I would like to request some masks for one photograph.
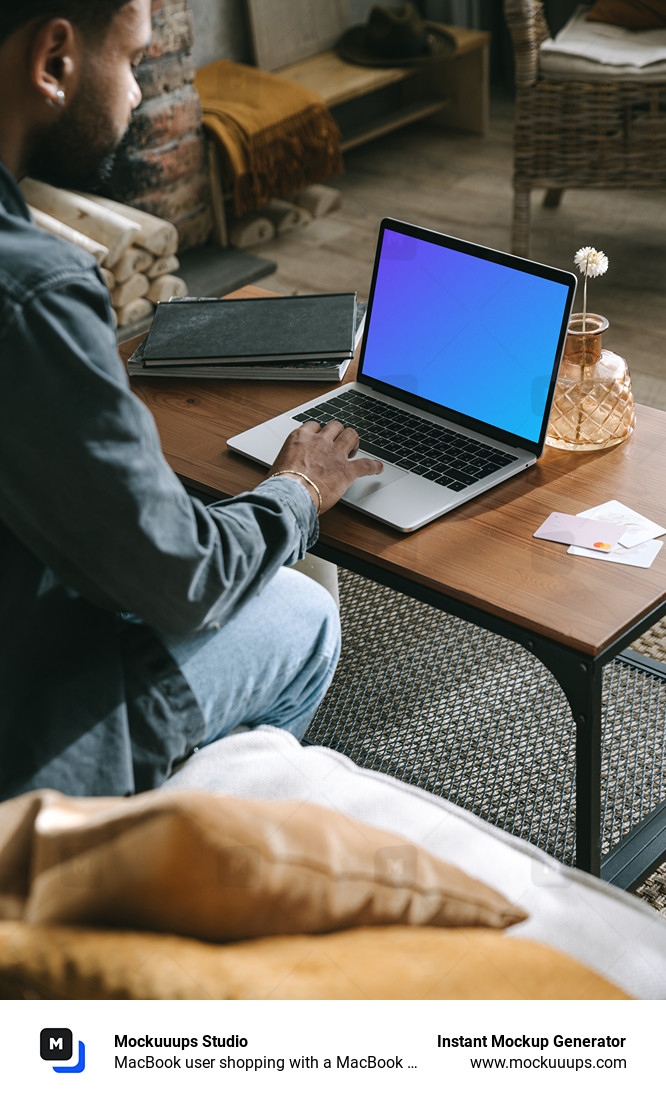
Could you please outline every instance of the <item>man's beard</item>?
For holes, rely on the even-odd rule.
[[[115,151],[93,166],[88,163],[74,164],[75,163],[63,164],[49,154],[43,146],[29,162],[26,175],[59,188],[96,193],[100,191],[112,173]]]
[[[40,129],[35,135],[25,166],[27,175],[58,187],[88,191],[97,191],[110,176],[116,151],[121,139],[106,111],[106,106],[84,80],[80,85],[72,102],[63,108],[61,116],[53,123]]]

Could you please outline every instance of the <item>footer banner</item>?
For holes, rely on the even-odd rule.
[[[383,1100],[427,1088],[429,1097],[450,1096],[452,1089],[463,1089],[468,1097],[492,1092],[513,1097],[582,1097],[609,1087],[649,1088],[657,1080],[661,1006],[653,1002],[493,1002],[407,1001],[118,1002],[4,1001],[2,1011],[3,1092],[7,1095],[75,1096],[120,1100],[144,1099],[153,1088],[162,1100],[187,1097],[293,1097],[334,1096],[366,1097],[369,1089],[379,1089]]]

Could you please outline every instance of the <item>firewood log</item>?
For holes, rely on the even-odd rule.
[[[112,268],[123,252],[135,239],[140,230],[139,223],[127,216],[118,213],[104,208],[90,198],[71,191],[59,189],[35,180],[25,178],[20,185],[27,202],[108,247],[107,266]]]
[[[277,233],[284,233],[306,225],[312,220],[312,215],[304,208],[282,199],[272,199],[261,208],[261,214],[269,219],[274,226]]]
[[[304,208],[314,217],[322,216],[341,206],[341,192],[337,189],[321,183],[316,183],[308,186],[299,192],[293,195],[291,201]]]
[[[41,228],[58,237],[82,248],[94,256],[98,263],[103,264],[108,256],[108,247],[80,232],[54,217],[35,207],[29,206],[30,211],[34,221]]]
[[[148,291],[145,296],[152,302],[156,303],[162,301],[166,301],[172,297],[179,297],[186,296],[188,291],[187,284],[180,278],[170,274],[159,277],[152,282]]]
[[[160,276],[172,273],[179,269],[180,263],[176,255],[168,255],[155,258],[155,260],[145,273],[150,280],[155,279]]]
[[[145,272],[151,265],[154,259],[153,255],[145,249],[134,246],[129,246],[114,266],[113,269],[117,282],[121,283],[125,281],[135,272]]]
[[[118,309],[117,313],[119,325],[126,325],[133,324],[151,315],[154,309],[154,304],[142,297],[135,299]]]
[[[134,273],[124,282],[116,285],[115,289],[111,293],[112,304],[119,309],[135,299],[145,297],[150,287],[150,283],[147,277],[142,273]]]
[[[140,209],[126,206],[106,197],[94,195],[86,195],[88,199],[95,202],[110,212],[120,215],[124,214],[139,224],[139,231],[135,239],[135,243],[157,256],[172,254],[178,251],[178,231],[172,223]]]
[[[242,216],[230,225],[229,231],[231,244],[237,249],[252,248],[271,239],[275,234],[275,228],[268,218],[254,214],[247,214]]]

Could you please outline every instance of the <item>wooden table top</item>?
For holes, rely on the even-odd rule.
[[[415,532],[403,535],[340,504],[321,518],[320,542],[551,639],[591,656],[598,655],[666,600],[666,552],[662,551],[648,570],[567,555],[566,546],[532,538],[533,533],[552,510],[574,514],[614,498],[666,527],[666,413],[638,405],[636,430],[628,441],[607,451],[575,454],[547,447],[535,466]],[[186,484],[226,497],[254,487],[263,477],[260,467],[226,449],[227,438],[334,387],[311,382],[241,382],[151,378],[143,381],[132,378],[133,388],[153,412],[167,460]],[[121,346],[125,359],[138,343],[140,337]],[[353,367],[343,381],[353,378]],[[237,293],[250,296],[249,288]]]

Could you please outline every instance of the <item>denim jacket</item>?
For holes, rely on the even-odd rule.
[[[0,799],[46,785],[70,794],[127,794],[157,785],[203,736],[203,718],[184,678],[152,630],[181,635],[223,623],[247,600],[258,592],[280,566],[300,559],[318,535],[315,508],[305,487],[288,478],[264,481],[253,491],[207,507],[189,496],[163,458],[154,421],[142,402],[132,394],[117,348],[108,292],[95,261],[84,252],[35,227],[14,179],[0,162],[0,538]],[[128,621],[123,612],[139,617],[144,624]]]

